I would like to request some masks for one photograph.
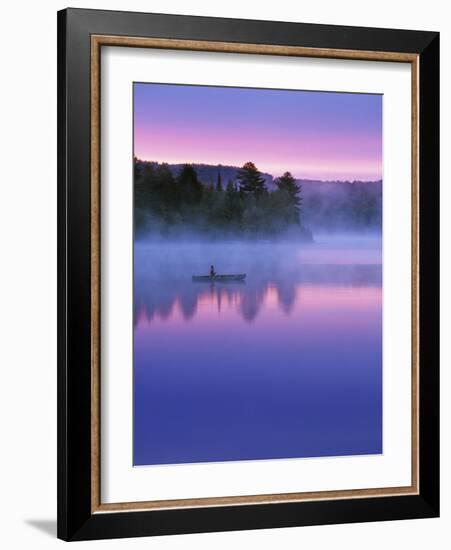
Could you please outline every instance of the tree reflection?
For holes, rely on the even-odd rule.
[[[251,323],[257,318],[265,303],[274,302],[286,315],[290,315],[297,300],[300,300],[300,286],[309,285],[355,287],[381,287],[381,265],[317,265],[307,264],[295,272],[288,272],[283,275],[278,272],[272,276],[259,273],[248,274],[246,282],[193,282],[189,276],[185,280],[175,277],[171,278],[170,273],[166,273],[164,277],[146,277],[145,273],[135,278],[134,297],[134,319],[135,325],[142,316],[150,323],[157,315],[161,320],[169,319],[177,307],[180,311],[184,320],[188,322],[194,318],[202,305],[215,305],[220,316],[225,304],[234,308],[244,320]]]

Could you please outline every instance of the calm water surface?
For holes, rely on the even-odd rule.
[[[369,454],[382,453],[382,298],[381,241],[375,238],[318,238],[314,245],[261,242],[235,243],[135,242],[134,397],[134,465]],[[194,283],[191,274],[206,274],[212,262],[219,273],[247,273],[246,283]]]

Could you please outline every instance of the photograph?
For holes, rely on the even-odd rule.
[[[383,94],[133,82],[133,241],[133,466],[373,455],[383,454],[382,274],[383,120]]]

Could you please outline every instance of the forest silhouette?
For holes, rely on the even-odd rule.
[[[382,225],[382,181],[320,181],[295,179],[288,170],[278,179],[269,174],[260,172],[252,162],[248,162],[240,168],[221,165],[187,164],[171,164],[140,160],[134,158],[134,222],[136,235],[174,236],[178,238],[194,233],[210,237],[224,237],[228,238],[285,236],[310,241],[316,232],[356,231],[380,232]]]
[[[134,160],[134,187],[135,229],[138,234],[147,230],[157,228],[164,233],[179,228],[187,228],[205,233],[213,233],[229,235],[273,235],[280,234],[293,228],[300,237],[311,239],[310,231],[303,226],[301,207],[302,202],[301,187],[288,171],[274,181],[276,189],[270,192],[265,183],[265,178],[252,162],[245,163],[236,173],[235,179],[223,182],[219,170],[215,184],[206,184],[200,181],[195,168],[190,164],[184,164],[175,176],[169,165]]]

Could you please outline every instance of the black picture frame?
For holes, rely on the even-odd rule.
[[[69,9],[58,12],[58,537],[65,540],[77,540],[284,527],[293,526],[437,517],[439,513],[439,33],[431,32],[305,24],[78,9]],[[362,498],[176,509],[92,513],[91,504],[91,230],[90,222],[91,210],[91,120],[90,116],[91,35],[107,35],[275,45],[344,50],[409,53],[418,55],[419,68],[419,342],[420,381],[419,386],[419,494]]]

